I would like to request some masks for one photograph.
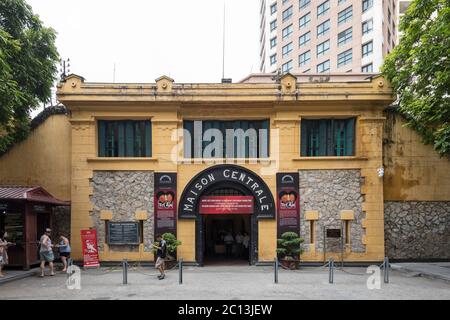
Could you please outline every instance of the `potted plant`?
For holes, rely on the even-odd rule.
[[[300,256],[303,252],[301,245],[304,241],[304,239],[300,237],[297,233],[293,232],[286,232],[281,235],[281,239],[277,239],[277,254],[281,257],[280,261],[282,266],[289,269],[298,269],[299,264],[300,260]]]
[[[163,236],[162,237],[166,242],[167,250],[166,259],[165,257],[166,265],[166,269],[170,269],[176,266],[177,263],[176,258],[176,251],[178,246],[181,245],[181,241],[177,240],[175,235],[171,233],[165,233],[161,235]],[[153,250],[156,252],[156,249]]]

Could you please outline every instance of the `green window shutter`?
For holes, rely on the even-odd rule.
[[[183,135],[183,148],[184,158],[192,158],[193,154],[192,152],[193,150],[193,141],[194,137],[193,126],[193,121],[184,121],[184,128],[186,135]]]
[[[152,155],[152,126],[151,121],[145,121],[145,157],[151,157]]]
[[[98,147],[99,157],[105,157],[106,155],[106,138],[105,125],[105,121],[98,120]]]
[[[126,121],[125,126],[125,131],[126,151],[126,156],[129,157],[133,157],[134,155],[134,137],[133,122],[131,121]]]
[[[301,133],[301,156],[306,156],[311,155],[307,153],[308,148],[308,124],[307,120],[302,120],[300,121]]]
[[[258,157],[261,158],[268,158],[269,156],[269,120],[265,120],[261,122],[261,127],[262,131],[259,131],[258,135],[259,139],[258,144],[259,145],[258,152]]]
[[[349,156],[353,156],[354,154],[355,134],[355,118],[351,118],[346,120],[346,130],[345,143],[346,149],[345,147],[344,155]]]
[[[317,154],[319,156],[325,156],[329,155],[329,154],[328,150],[330,141],[329,140],[328,134],[330,123],[330,121],[326,120],[320,120],[318,121],[319,129],[318,127],[319,132],[318,133],[317,146],[316,146],[318,151]]]
[[[124,157],[125,155],[125,125],[124,121],[120,121],[117,123],[118,127],[118,156],[120,157]]]

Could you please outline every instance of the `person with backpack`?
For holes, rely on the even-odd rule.
[[[158,277],[159,281],[165,278],[165,260],[167,252],[167,246],[166,242],[162,237],[161,235],[156,235],[156,240],[158,241],[158,245],[153,245],[154,248],[157,249],[156,253],[157,259],[155,264],[155,268],[159,270],[160,274]]]

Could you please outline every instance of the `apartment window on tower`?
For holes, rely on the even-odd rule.
[[[277,37],[273,37],[270,41],[270,47],[271,49],[275,47],[277,43],[276,38]]]
[[[299,7],[300,9],[304,8],[310,4],[311,2],[311,0],[299,0]]]
[[[317,17],[320,17],[324,15],[329,11],[330,7],[330,0],[328,0],[322,3],[318,6],[317,7]]]
[[[338,68],[348,64],[352,62],[352,49],[349,49],[339,54],[338,55],[338,61],[337,66]]]
[[[277,21],[276,19],[270,22],[270,30],[271,32],[276,30],[277,26]]]
[[[309,31],[305,33],[299,37],[299,46],[302,46],[307,44],[311,39],[311,32]]]
[[[317,26],[317,35],[318,37],[327,34],[330,29],[330,19],[329,19]]]
[[[369,73],[373,72],[373,64],[371,63],[363,66],[362,65],[361,71],[364,73]]]
[[[282,21],[284,22],[288,20],[292,17],[293,13],[293,6],[290,6],[289,8],[283,11],[282,16]]]
[[[293,67],[293,61],[291,60],[286,63],[282,65],[282,72],[285,73],[289,72]]]
[[[349,28],[343,31],[338,34],[338,46],[341,46],[349,42],[351,42],[352,38],[352,27]]]
[[[304,66],[309,63],[309,62],[311,59],[311,51],[309,50],[299,55],[299,65],[300,67]]]
[[[288,26],[282,30],[282,36],[283,40],[289,38],[289,37],[293,32],[293,26],[292,24]]]
[[[277,60],[276,58],[276,54],[274,54],[270,56],[270,65],[272,65],[276,64]]]
[[[355,134],[355,118],[350,118],[346,119],[321,119],[313,120],[301,119],[301,156],[305,157],[314,156],[354,156]]]
[[[330,40],[327,40],[317,45],[317,57],[327,54],[330,48]]]
[[[275,14],[277,11],[277,3],[275,3],[270,6],[270,10],[271,14]]]
[[[365,12],[371,8],[372,8],[373,4],[373,0],[363,0],[362,3],[362,12]]]
[[[303,28],[307,27],[311,20],[311,14],[309,11],[308,13],[299,18],[299,28]]]
[[[321,73],[328,72],[330,69],[330,60],[327,60],[317,65],[317,73]]]
[[[370,55],[373,51],[373,42],[371,41],[362,45],[362,56],[365,57]]]
[[[99,157],[152,157],[152,135],[151,120],[98,120],[98,151]]]
[[[373,19],[369,19],[371,20],[364,21],[362,24],[362,31],[363,35],[370,33],[373,29]]]
[[[342,5],[341,4],[346,2],[346,0],[338,0],[338,5]]]
[[[293,48],[293,44],[291,41],[290,43],[282,47],[282,54],[283,58],[285,58],[292,52]]]
[[[349,7],[345,9],[338,13],[338,24],[346,23],[346,22],[351,20],[352,18],[352,6],[349,6]]]

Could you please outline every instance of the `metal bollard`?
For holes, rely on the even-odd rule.
[[[128,282],[127,281],[128,265],[127,259],[125,259],[122,261],[123,275],[123,283],[125,286]]]
[[[389,283],[389,270],[390,268],[389,259],[390,258],[386,257],[384,259],[384,283]]]
[[[331,283],[332,284],[334,280],[334,262],[333,258],[330,258],[329,261],[329,283]]]
[[[274,283],[276,283],[277,285],[278,281],[278,270],[279,266],[278,264],[278,260],[277,256],[274,260],[275,267],[274,270]]]
[[[179,284],[181,285],[183,282],[183,260],[184,259],[180,258],[179,263]]]

